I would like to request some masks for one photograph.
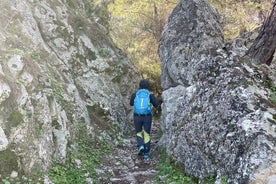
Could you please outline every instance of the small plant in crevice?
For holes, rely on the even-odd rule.
[[[112,57],[112,51],[108,48],[100,48],[99,51],[99,55],[104,58],[108,58]]]
[[[53,96],[57,99],[61,101],[65,100],[64,99],[64,92],[65,94],[64,89],[62,83],[61,84],[60,80],[57,79],[53,73],[49,73],[48,75],[51,82],[52,90],[53,88],[52,94],[50,93],[49,92],[48,96]]]
[[[206,184],[215,184],[216,180],[216,176],[215,175],[211,175],[209,176],[204,179],[203,178],[203,183]],[[223,184],[227,184],[228,182],[227,181],[227,177],[223,176],[222,176],[220,180],[220,183]]]
[[[159,161],[157,167],[157,174],[155,175],[154,182],[157,183],[164,183],[185,184],[196,184],[197,182],[197,180],[193,178],[189,177],[185,175],[184,170],[181,166],[173,161],[173,159],[170,159],[167,155],[165,150],[160,150],[159,157]]]
[[[275,86],[273,81],[269,78],[267,77],[264,81],[264,83],[265,87],[269,89],[271,92],[269,97],[269,101],[274,105],[276,105],[276,86]]]
[[[276,86],[274,86],[269,89],[271,89],[271,93],[269,98],[271,102],[275,105],[276,105]]]
[[[103,156],[111,151],[111,146],[105,143],[104,140],[100,140],[95,137],[93,137],[87,133],[84,123],[80,123],[79,131],[77,135],[75,144],[68,149],[67,159],[65,164],[60,164],[54,161],[54,165],[49,172],[49,176],[52,181],[57,184],[86,183],[86,179],[89,178],[95,182],[97,181],[97,176],[95,168],[99,164],[102,157]]]

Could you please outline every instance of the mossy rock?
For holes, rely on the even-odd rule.
[[[16,111],[12,112],[13,113],[9,116],[8,121],[13,125],[11,126],[15,127],[21,123],[22,121],[23,123],[23,116],[19,111]]]
[[[6,133],[8,136],[12,128],[17,126],[21,123],[23,122],[23,115],[17,110],[15,111],[13,111],[10,115],[7,120],[8,120],[7,126],[6,129]]]
[[[11,172],[14,171],[18,171],[17,157],[16,154],[9,149],[2,151],[0,151],[0,173],[1,177],[5,177],[10,176]]]

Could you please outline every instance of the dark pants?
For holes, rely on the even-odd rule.
[[[134,115],[134,122],[136,134],[136,138],[137,144],[138,147],[142,145],[144,145],[145,149],[144,153],[149,153],[150,151],[150,145],[151,141],[150,136],[152,121],[152,115],[142,116],[140,116]]]

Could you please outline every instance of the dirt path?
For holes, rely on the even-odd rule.
[[[149,161],[145,161],[142,157],[137,155],[137,150],[135,137],[128,139],[122,140],[124,141],[123,146],[117,147],[115,149],[110,156],[109,155],[102,160],[102,168],[98,169],[97,173],[101,175],[100,181],[104,184],[152,184],[154,180],[154,176],[156,172],[156,168],[158,156],[158,153],[156,149],[158,140],[157,136],[159,125],[155,122],[152,127],[151,138],[152,143],[151,150],[151,158]]]

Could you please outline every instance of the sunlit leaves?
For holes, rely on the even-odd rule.
[[[253,30],[262,24],[268,14],[270,10],[271,6],[273,0],[218,0],[209,0],[210,3],[215,6],[221,15],[224,27],[224,35],[226,40],[232,39],[247,31],[251,31]]]
[[[164,26],[170,13],[179,1],[177,0],[114,0],[114,3],[109,4],[108,8],[111,13],[111,19],[110,23],[111,27],[111,34],[114,40],[118,46],[126,52],[132,61],[140,70],[143,77],[147,77],[151,80],[159,82],[160,74],[160,61],[157,52],[158,45],[161,34]],[[155,77],[157,78],[150,78]]]

